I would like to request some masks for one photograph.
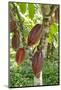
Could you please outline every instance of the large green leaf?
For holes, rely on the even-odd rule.
[[[48,40],[49,43],[54,42],[52,41],[56,38],[58,38],[57,35],[58,29],[58,25],[56,23],[52,23],[50,26],[50,31],[49,35]]]
[[[21,3],[19,4],[20,8],[20,11],[24,14],[26,11],[26,3]]]
[[[52,23],[50,26],[50,32],[52,35],[56,33],[57,31],[58,33],[58,25],[56,23]]]
[[[34,4],[28,4],[29,13],[29,17],[32,19],[33,19],[35,11],[35,9]]]

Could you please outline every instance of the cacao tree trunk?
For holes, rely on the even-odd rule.
[[[42,41],[42,45],[43,47],[42,50],[44,59],[46,56],[46,54],[48,42],[47,36],[44,35],[48,35],[49,31],[49,25],[52,21],[51,17],[52,17],[53,14],[57,8],[57,6],[55,6],[50,10],[49,15],[49,17],[44,15],[43,16],[43,24],[44,28],[43,29],[44,33]],[[40,72],[40,76],[41,77],[37,78],[34,77],[34,85],[42,85],[43,84],[42,77],[42,71]],[[42,12],[43,14],[43,9],[41,10]],[[45,13],[45,12],[44,11],[44,13]],[[47,21],[46,22],[46,20],[47,20]]]
[[[34,76],[34,86],[38,85],[42,85],[42,70],[40,73],[40,77],[38,78]]]

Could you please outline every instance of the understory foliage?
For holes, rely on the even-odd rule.
[[[16,21],[16,27],[15,27],[16,29],[14,32],[13,30],[8,32],[10,32],[10,53],[9,70],[9,87],[20,87],[33,86],[34,84],[34,75],[32,69],[32,59],[31,59],[34,52],[36,52],[38,50],[38,46],[40,47],[39,43],[40,41],[37,42],[34,46],[30,47],[27,44],[28,37],[29,33],[36,24],[42,24],[43,22],[44,16],[45,18],[44,12],[46,12],[46,17],[47,15],[50,11],[50,9],[52,9],[56,6],[58,8],[59,8],[59,6],[57,5],[45,5],[45,8],[44,5],[42,4],[33,4],[29,3],[9,2],[9,25],[12,20]],[[60,10],[58,9],[57,9],[56,13],[54,12],[53,11],[53,16],[52,16],[50,21],[48,22],[50,23],[49,26],[49,31],[48,35],[46,35],[48,39],[48,43],[47,48],[46,56],[44,60],[44,63],[42,69],[43,76],[42,74],[43,85],[58,85],[59,83],[59,44],[58,46],[59,42],[58,38],[59,28],[59,22],[57,20],[58,15],[57,12]],[[26,48],[25,58],[23,59],[25,59],[23,63],[18,65],[16,61],[16,51],[18,48],[18,47],[21,48]],[[16,33],[19,37],[20,41],[16,43],[17,45],[18,46],[14,48],[12,48],[16,45],[14,43],[12,47],[12,38],[15,34]],[[42,14],[42,10],[44,10],[45,9],[47,11],[43,11],[43,12]],[[19,32],[19,35],[16,31],[16,30]],[[48,16],[49,17],[51,14]],[[43,8],[44,7],[44,9]]]

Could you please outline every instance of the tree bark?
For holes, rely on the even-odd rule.
[[[40,73],[40,77],[38,78],[37,79],[34,75],[34,86],[41,85],[42,85],[42,71]]]

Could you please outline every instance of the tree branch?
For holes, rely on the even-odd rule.
[[[23,46],[26,45],[25,42],[23,31],[24,29],[22,23],[22,21],[20,15],[19,10],[16,4],[17,3],[12,3],[16,11],[18,18],[18,19],[20,23],[20,30],[22,34],[22,38]]]

